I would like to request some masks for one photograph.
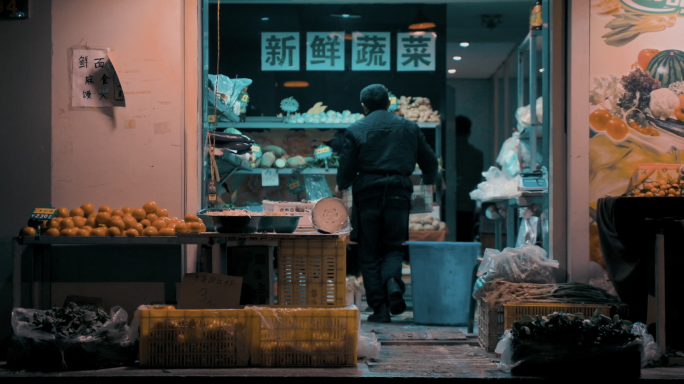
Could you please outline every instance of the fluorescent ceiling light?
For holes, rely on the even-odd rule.
[[[452,59],[455,61],[459,61],[463,58],[460,56],[454,56]]]
[[[469,43],[467,42],[464,42],[460,43],[460,46],[463,47],[468,47],[469,45]]]
[[[350,7],[348,5],[344,5],[337,11],[331,14],[331,16],[335,17],[346,18],[359,18],[362,17],[358,14],[354,13]]]
[[[455,69],[450,69],[449,68],[448,73],[452,74],[457,72],[457,70]]]
[[[267,17],[262,17],[261,20],[263,21],[267,21],[270,19]]]

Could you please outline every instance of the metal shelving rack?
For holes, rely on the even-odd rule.
[[[200,145],[199,152],[201,157],[199,173],[201,178],[201,206],[206,208],[207,180],[209,173],[208,167],[204,165],[205,143],[208,132],[218,129],[232,128],[249,130],[254,129],[347,129],[350,124],[283,123],[282,118],[270,117],[248,117],[246,122],[209,122],[210,108],[207,99],[202,98],[202,128],[199,140]],[[203,51],[202,62],[202,76],[199,82],[201,89],[200,93],[202,96],[209,72],[209,48],[208,44],[209,4],[216,4],[215,0],[202,0],[202,47]],[[438,158],[442,158],[441,148],[442,134],[440,123],[433,122],[417,123],[421,129],[435,129],[435,150]],[[244,160],[236,169],[226,176],[221,175],[223,181],[237,174],[261,174],[261,169],[251,169]],[[302,170],[301,174],[336,175],[336,168],[324,169],[313,168]],[[293,169],[279,169],[278,174],[291,174]],[[441,201],[441,191],[438,187],[435,201]],[[420,170],[416,170],[413,175],[421,175]],[[235,156],[235,162],[240,160]]]
[[[541,30],[531,30],[517,49],[518,58],[517,75],[517,104],[518,108],[525,106],[525,89],[527,88],[528,101],[530,105],[531,127],[521,134],[521,140],[529,140],[531,156],[530,169],[537,169],[537,152],[542,153],[542,163],[548,167],[549,154],[550,110],[549,97],[550,93],[549,58],[549,32],[548,25],[544,25]],[[542,212],[546,213],[545,219],[539,221],[543,247],[548,253],[550,249],[548,231],[544,230],[544,220],[548,220],[549,204],[549,192],[543,193],[535,192],[531,193],[525,193],[520,197],[498,202],[506,205],[506,247],[515,247],[518,223],[517,208],[526,207],[537,204],[542,205]],[[540,72],[543,107],[542,122],[538,121],[537,116],[536,100],[538,95],[538,81],[537,77]],[[501,240],[503,220],[498,218],[495,227],[495,248],[500,250],[504,247]],[[548,20],[547,7],[543,7],[543,20]],[[526,69],[528,77],[527,83],[524,78]],[[538,65],[540,55],[541,57],[541,66]],[[538,43],[542,49],[537,51]]]

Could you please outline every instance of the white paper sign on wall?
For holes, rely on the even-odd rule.
[[[436,37],[430,32],[424,32],[419,34],[415,32],[409,33],[397,33],[397,71],[434,71],[436,58],[435,41]]]
[[[344,32],[307,32],[307,44],[306,42],[307,57],[306,70],[333,71],[344,71],[345,65],[345,43]]]
[[[262,32],[261,37],[261,67],[262,71],[297,71],[300,69],[299,50],[300,45],[299,32]]]
[[[125,107],[125,99],[123,89],[114,67],[109,58],[106,50],[96,49],[74,49],[72,59],[72,93],[71,98],[73,107],[106,107],[121,106]]]
[[[352,71],[390,71],[390,47],[391,37],[389,32],[354,32],[352,35]]]

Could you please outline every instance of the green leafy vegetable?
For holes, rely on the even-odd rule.
[[[63,336],[65,337],[83,335],[90,335],[96,333],[110,318],[108,314],[100,307],[92,305],[85,305],[79,306],[72,302],[61,308],[56,307],[47,311],[43,314],[36,312],[30,322],[31,329]]]

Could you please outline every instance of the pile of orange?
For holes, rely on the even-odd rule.
[[[48,221],[44,221],[41,227],[41,234],[48,236],[126,236],[130,237],[143,236],[174,236],[178,233],[197,233],[206,231],[206,227],[198,216],[191,214],[186,215],[183,220],[176,217],[169,217],[169,211],[160,207],[153,201],[149,201],[140,208],[134,208],[127,206],[120,209],[113,209],[106,205],[100,206],[96,212],[93,204],[87,203],[70,210],[64,207],[58,208],[57,217]],[[24,236],[33,236],[36,232],[35,228],[27,227],[21,230]]]

